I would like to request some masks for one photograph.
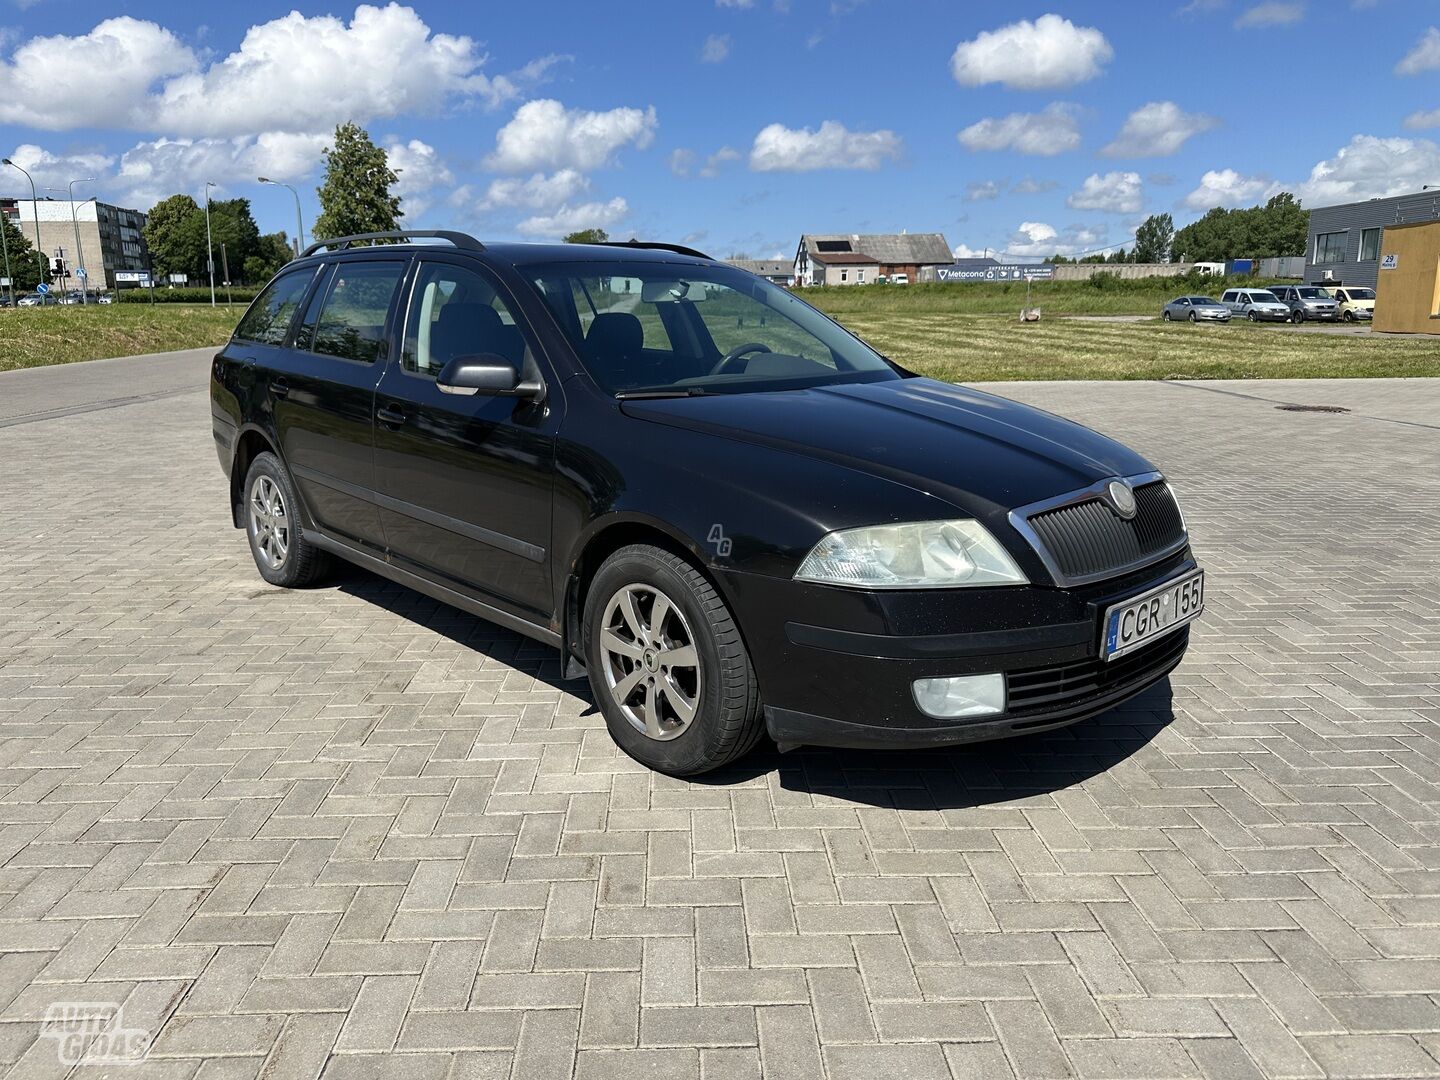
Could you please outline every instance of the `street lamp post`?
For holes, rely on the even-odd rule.
[[[297,238],[295,248],[297,259],[304,248],[304,231],[300,200],[298,194],[293,186],[264,177],[257,177],[258,181],[263,184],[285,187],[291,192],[295,200],[297,216]]]
[[[40,237],[40,225],[38,215],[38,198],[33,178],[24,168],[9,158],[0,159],[0,164],[14,167],[25,175],[30,184],[32,195],[32,211],[34,216],[35,238],[35,249],[37,257],[41,260],[41,279],[43,280],[44,253]]]
[[[67,188],[72,214],[72,223],[76,245],[77,266],[82,287],[82,304],[88,304],[88,274],[85,269],[83,249],[78,228],[78,220],[72,185],[76,183],[94,182],[95,178],[77,178],[68,183]],[[56,188],[47,188],[47,190],[57,191],[62,189]]]
[[[209,188],[219,186],[209,181],[205,181],[205,208],[207,239],[207,267],[211,296],[212,307],[216,306],[216,298],[214,274],[213,248],[211,234]]]

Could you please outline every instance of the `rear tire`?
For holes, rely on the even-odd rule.
[[[275,455],[267,451],[258,454],[250,465],[244,487],[243,520],[252,555],[262,577],[272,585],[289,588],[307,587],[320,581],[330,569],[329,555],[303,538],[298,513],[298,497],[286,470]]]
[[[697,775],[731,762],[750,751],[764,731],[758,684],[739,629],[720,595],[693,565],[670,552],[648,545],[633,545],[618,550],[599,569],[589,588],[584,613],[584,649],[592,690],[614,740],[625,753],[655,771],[678,777]]]

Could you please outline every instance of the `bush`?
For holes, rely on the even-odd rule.
[[[158,287],[153,290],[153,298],[155,303],[210,303],[211,295],[208,285],[204,287]],[[127,287],[114,292],[117,303],[151,303],[151,289],[136,287]],[[258,288],[248,286],[240,287],[233,286],[227,291],[233,302],[248,304],[259,292]],[[226,300],[227,290],[222,286],[216,286],[216,301],[223,304]]]
[[[1110,291],[1119,289],[1121,285],[1121,279],[1117,273],[1107,271],[1095,272],[1085,283],[1091,288],[1101,291]]]

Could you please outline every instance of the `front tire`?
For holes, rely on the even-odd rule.
[[[613,739],[626,754],[655,771],[678,777],[697,775],[733,761],[751,750],[764,731],[757,680],[738,628],[722,598],[692,564],[674,554],[649,545],[631,545],[616,552],[600,567],[588,591],[584,619],[584,646],[591,687]]]
[[[1193,311],[1189,313],[1188,319],[1192,323],[1198,323],[1198,315]]]
[[[1298,325],[1304,321],[1305,317],[1302,311],[1292,310],[1291,319],[1292,324]]]
[[[1168,309],[1162,309],[1162,321],[1172,321],[1172,315]]]
[[[1354,313],[1348,310],[1343,313],[1343,321],[1349,323],[1355,321]]]
[[[262,577],[272,585],[289,588],[307,587],[321,580],[329,569],[329,555],[303,538],[297,511],[298,498],[287,472],[274,454],[264,451],[254,459],[247,473],[244,490],[244,524],[253,558]]]
[[[1258,323],[1259,319],[1257,313],[1253,310],[1248,313],[1248,318],[1250,322],[1254,323]]]

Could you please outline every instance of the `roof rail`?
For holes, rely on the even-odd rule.
[[[636,238],[628,241],[607,241],[599,242],[599,246],[608,246],[621,247],[645,250],[660,250],[702,259],[711,260],[709,255],[690,247],[669,243],[640,241]]]
[[[418,238],[444,239],[460,249],[483,252],[484,246],[480,241],[466,233],[446,230],[397,230],[365,233],[332,238],[315,242],[305,249],[300,258],[307,257],[319,251],[328,249],[345,250],[362,241],[393,240],[406,240]]]

